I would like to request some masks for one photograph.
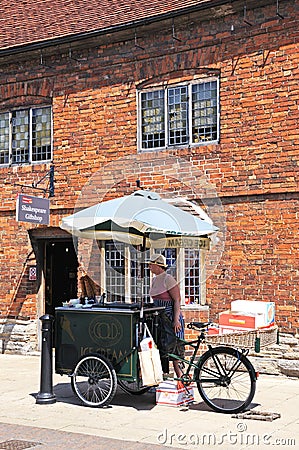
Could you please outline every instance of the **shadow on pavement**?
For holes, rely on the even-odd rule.
[[[124,392],[121,388],[117,388],[117,391],[109,406],[107,407],[120,406],[126,406],[131,407],[135,409],[144,411],[149,410],[156,406],[155,401],[155,393],[147,393],[140,395],[135,395]],[[56,398],[56,402],[66,403],[68,404],[86,407],[80,400],[73,391],[70,383],[58,383],[53,388],[53,392]],[[36,398],[38,394],[37,392],[35,393],[29,394],[35,398]]]
[[[124,391],[119,387],[118,387],[115,395],[110,404],[102,409],[109,409],[115,406],[129,407],[139,411],[151,411],[156,405],[155,392],[147,392],[141,395],[136,395],[130,394]],[[70,383],[59,383],[52,388],[56,398],[56,402],[59,402],[82,407],[88,407],[83,404],[73,391]],[[207,412],[216,413],[203,401],[199,402],[190,403],[187,407],[182,406],[176,408],[183,410],[195,410],[203,412]],[[257,403],[251,403],[246,410],[252,409],[261,405]],[[31,393],[30,395],[36,399],[37,393]]]
[[[124,392],[120,387],[116,394],[111,403],[112,405],[125,406],[133,407],[135,409],[144,411],[153,409],[156,405],[155,397],[155,393],[151,393],[147,392],[143,394],[139,395],[135,395]]]
[[[203,402],[197,403],[196,402],[194,403],[189,405],[189,409],[196,410],[203,412],[203,411],[207,412],[211,412],[215,413],[215,411],[210,408],[205,402],[201,401]],[[260,406],[260,404],[256,403],[252,403],[245,409],[247,410],[252,409],[258,406]],[[222,414],[224,413],[220,413],[218,414]]]

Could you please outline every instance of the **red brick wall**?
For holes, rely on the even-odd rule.
[[[298,41],[299,2],[281,2],[280,10],[285,19],[276,16],[276,2],[264,8],[249,9],[247,17],[253,26],[244,24],[243,9],[237,14],[201,22],[196,16],[176,21],[176,32],[181,41],[174,41],[168,23],[162,23],[159,30],[140,29],[138,43],[144,50],[134,45],[134,37],[112,36],[109,45],[99,39],[77,49],[75,44],[71,60],[68,48],[47,49],[44,54],[45,65],[41,65],[38,52],[20,56],[10,61],[2,58],[0,77],[0,111],[12,106],[52,103],[54,122],[55,197],[51,201],[51,226],[58,227],[61,217],[71,213],[82,188],[95,173],[109,164],[93,194],[97,198],[105,193],[106,186],[114,179],[105,198],[120,195],[133,189],[136,178],[140,178],[143,186],[164,191],[171,190],[193,197],[192,186],[197,192],[201,189],[198,168],[216,188],[219,198],[223,199],[226,221],[225,248],[216,271],[208,280],[207,299],[211,307],[210,318],[215,319],[219,311],[228,307],[231,300],[240,298],[276,301],[278,323],[286,330],[296,331],[298,327],[298,300],[295,288],[298,284],[298,173],[299,162],[298,137],[298,64],[299,60]],[[168,82],[189,80],[202,73],[207,73],[207,69],[220,76],[221,108],[221,138],[219,144],[161,152],[158,160],[153,153],[137,157],[136,138],[136,87],[163,80]],[[7,315],[27,254],[32,250],[27,231],[31,226],[14,222],[15,194],[21,189],[13,183],[31,184],[41,178],[50,167],[44,164],[24,167],[0,168],[0,178],[6,185],[0,194],[1,278],[0,285],[1,315]],[[35,304],[36,284],[27,284],[25,271],[24,286],[18,292],[20,314],[33,318],[37,315]],[[143,162],[129,174],[129,167],[117,167],[117,161],[129,155]],[[187,162],[191,170],[173,174],[171,156],[177,156]]]
[[[275,301],[276,305],[277,318],[280,324],[285,330],[296,329],[298,325],[298,298],[297,294],[299,245],[297,236],[299,195],[290,196],[287,201],[285,195],[277,195],[265,195],[262,200],[259,196],[237,202],[227,199],[225,203],[225,207],[227,214],[227,233],[224,253],[214,276],[208,282],[208,292],[207,297],[211,307],[211,319],[216,320],[218,312],[227,308],[231,301],[239,299],[248,300]]]

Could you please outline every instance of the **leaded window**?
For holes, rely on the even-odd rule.
[[[219,86],[218,79],[212,78],[195,82],[172,86],[161,89],[149,89],[140,92],[139,99],[139,129],[138,133],[139,143],[139,148],[141,151],[178,146],[182,146],[200,144],[211,142],[217,142],[219,139]]]
[[[168,94],[168,141],[169,145],[185,144],[189,141],[188,130],[188,86],[179,86],[175,88],[169,88],[167,92]]]
[[[218,129],[217,124],[218,108],[217,81],[208,81],[208,82],[192,85],[192,135],[193,143],[216,141],[218,138]]]
[[[51,107],[40,107],[34,108],[21,109],[0,113],[0,164],[20,164],[44,161],[48,161],[52,159],[52,114]]]
[[[9,128],[9,113],[0,113],[0,164],[8,164],[9,162],[9,147],[10,143]]]
[[[150,92],[145,92],[141,93],[142,134],[142,148],[146,148],[149,149],[163,147],[165,146],[165,135],[164,90],[157,90]]]
[[[52,147],[51,144],[51,108],[37,108],[32,110],[32,160],[37,161],[50,160],[51,158]]]

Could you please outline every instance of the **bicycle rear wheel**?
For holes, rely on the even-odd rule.
[[[209,405],[213,410],[223,413],[237,413],[245,410],[252,400],[254,396],[256,387],[256,375],[253,367],[249,360],[240,352],[235,349],[227,347],[210,348],[206,353],[204,353],[198,363],[198,367],[194,372],[198,390],[205,403]]]

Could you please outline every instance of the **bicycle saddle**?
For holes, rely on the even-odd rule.
[[[191,329],[194,328],[200,329],[205,328],[209,325],[210,322],[197,322],[196,321],[189,323],[187,326],[187,328]]]

